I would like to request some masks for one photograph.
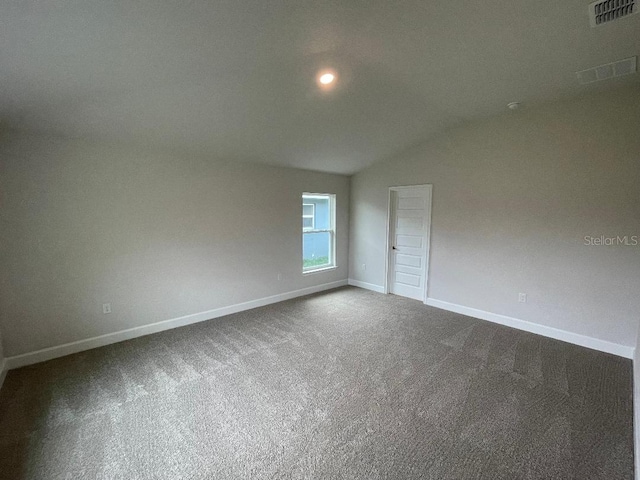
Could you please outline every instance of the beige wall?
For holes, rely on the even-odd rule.
[[[349,177],[265,166],[229,163],[123,149],[41,137],[5,136],[0,143],[0,187],[2,207],[0,213],[1,262],[0,275],[0,326],[4,334],[5,355],[10,356],[83,339],[347,278]],[[301,195],[303,191],[328,192],[337,194],[337,270],[305,276],[301,275]],[[102,303],[111,302],[113,314],[102,314]]]
[[[640,246],[584,246],[584,236],[638,235],[640,240],[640,90],[636,87],[513,112],[455,129],[395,159],[375,165],[351,178],[350,278],[371,284],[384,286],[385,240],[388,186],[433,183],[433,207],[430,272],[428,296],[435,299],[508,316],[631,347],[635,346],[637,325],[640,314]],[[526,305],[516,302],[519,291],[529,294]]]

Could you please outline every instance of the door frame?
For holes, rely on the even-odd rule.
[[[391,237],[393,230],[391,223],[392,221],[392,193],[412,188],[420,187],[425,189],[428,204],[426,208],[426,220],[424,228],[425,242],[424,253],[425,251],[425,263],[423,267],[423,271],[425,288],[423,303],[427,303],[428,295],[430,260],[430,241],[432,208],[432,196],[433,184],[420,184],[416,185],[393,186],[389,187],[386,228],[386,240],[385,253],[386,257],[385,266],[385,276],[384,293],[388,295],[390,290],[391,260],[391,251],[392,241]]]

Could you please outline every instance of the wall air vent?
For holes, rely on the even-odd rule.
[[[638,12],[638,6],[636,0],[601,0],[590,4],[589,9],[590,22],[592,27],[598,26],[618,19],[624,17],[634,14]]]
[[[636,73],[637,69],[637,57],[635,56],[626,59],[611,63],[602,65],[585,70],[576,73],[581,84],[587,84],[608,79]]]

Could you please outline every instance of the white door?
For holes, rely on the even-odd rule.
[[[417,186],[413,187],[394,187],[390,188],[389,237],[389,266],[388,289],[390,293],[424,301],[426,297],[426,293],[428,246],[428,239],[431,205],[431,186]]]

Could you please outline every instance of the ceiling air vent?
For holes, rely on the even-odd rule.
[[[607,79],[626,75],[636,73],[637,69],[637,57],[635,56],[629,58],[577,72],[578,78],[581,84],[587,84]]]
[[[598,26],[638,12],[638,6],[636,0],[605,0],[596,2],[589,4],[589,10],[590,22],[592,27]]]

